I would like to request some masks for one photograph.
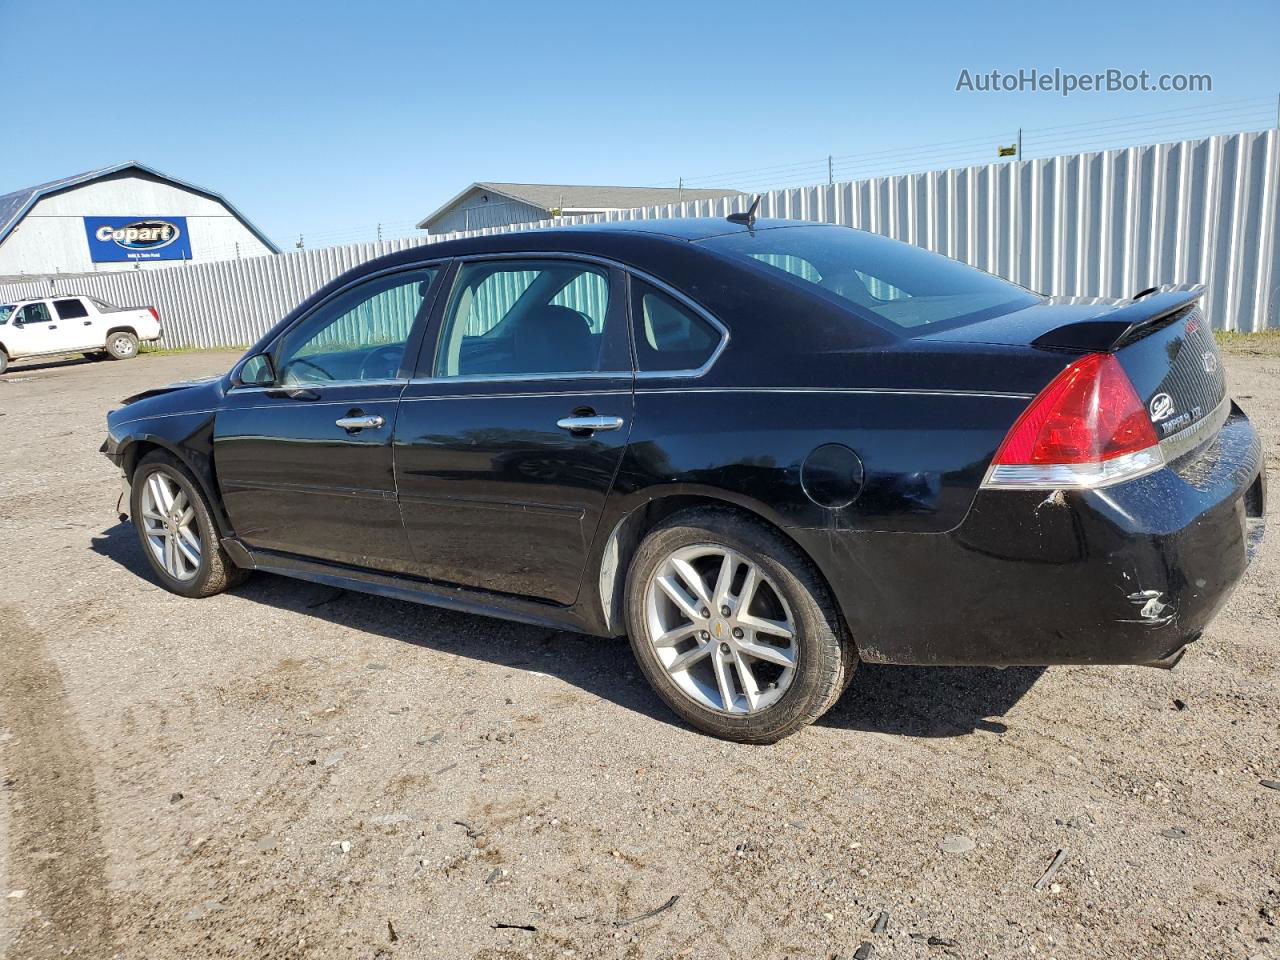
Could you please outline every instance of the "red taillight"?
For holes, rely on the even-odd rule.
[[[1164,463],[1157,437],[1144,407],[1118,360],[1111,354],[1090,354],[1072,363],[1044,389],[1018,419],[996,453],[985,485],[1050,488],[1101,486],[1150,471]]]
[[[152,306],[146,308],[151,314],[158,324],[160,320],[158,312],[156,308]]]

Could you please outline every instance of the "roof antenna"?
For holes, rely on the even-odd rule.
[[[727,220],[732,223],[746,225],[749,229],[753,227],[756,218],[755,213],[761,198],[761,194],[756,194],[748,210],[744,212],[736,212],[728,215]]]

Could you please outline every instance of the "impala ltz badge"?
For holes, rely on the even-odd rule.
[[[94,262],[115,262],[145,260],[190,260],[192,255],[186,217],[133,215],[110,217],[84,217],[84,223],[91,257]]]
[[[1174,402],[1170,394],[1162,392],[1154,396],[1149,403],[1149,415],[1153,423],[1158,423],[1168,418],[1174,412]]]

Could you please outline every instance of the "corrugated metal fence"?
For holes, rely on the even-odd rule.
[[[1126,296],[1158,283],[1203,284],[1207,289],[1207,313],[1216,329],[1255,331],[1280,325],[1280,131],[1272,130],[1166,144],[773,191],[762,195],[759,215],[845,224],[916,244],[977,266],[1046,294],[1083,297]],[[155,305],[165,320],[165,347],[247,345],[313,291],[357,264],[380,255],[444,239],[531,228],[528,224],[458,234],[424,236],[150,271],[130,271],[50,278],[0,285],[0,300],[68,292],[86,293],[119,305]],[[746,207],[742,197],[547,221],[535,226],[675,216],[720,216]]]

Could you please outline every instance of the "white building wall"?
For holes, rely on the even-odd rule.
[[[194,263],[266,255],[273,252],[221,203],[208,197],[136,171],[124,171],[39,200],[0,246],[0,275],[70,273],[135,269],[135,263],[97,263],[91,260],[82,217],[90,216],[186,217]],[[140,261],[139,269],[148,270],[174,265],[176,261]]]
[[[522,223],[531,223],[546,219],[549,214],[547,210],[524,202],[509,199],[498,194],[472,190],[451,209],[446,211],[429,225],[429,231],[433,234],[443,234],[489,228]],[[482,196],[488,196],[489,200],[483,200]]]

